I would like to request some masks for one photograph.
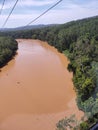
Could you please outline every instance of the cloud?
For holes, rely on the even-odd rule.
[[[55,2],[52,0],[43,0],[45,1],[37,0],[21,0],[19,4],[23,6],[43,6],[53,4]]]
[[[40,7],[38,6],[44,6],[53,4],[56,0],[42,0],[44,1],[38,0],[19,0],[18,4],[17,2],[17,7],[27,7],[25,6],[29,7],[33,6],[31,7],[38,7],[36,6]],[[4,9],[9,9],[15,4],[15,0],[14,1],[10,0],[6,1],[5,0],[5,4],[3,8]],[[2,5],[2,3],[0,3],[0,8]]]
[[[98,0],[87,0],[84,2],[83,3],[84,0],[80,1],[82,0],[78,1],[80,0],[68,0],[70,1],[66,1],[65,5],[63,0],[62,8],[64,9],[65,7],[65,11],[67,9],[74,9],[78,7],[79,8],[85,8],[92,9],[92,8],[96,9],[97,8],[98,10]]]
[[[94,0],[90,1],[82,7],[86,8],[93,9],[98,9],[98,0]],[[97,11],[97,13],[98,13],[98,12]]]
[[[10,9],[12,7],[11,3],[5,3],[3,7],[3,10]],[[3,4],[0,4],[0,9],[2,5]]]
[[[98,15],[98,1],[96,0],[90,0],[85,2],[85,1],[80,4],[77,0],[63,0],[61,3],[54,8],[38,19],[33,23],[31,24],[44,24],[61,23],[65,23],[70,21],[84,18],[92,16]],[[15,9],[8,22],[6,26],[9,27],[13,25],[13,27],[19,26],[23,26],[27,24],[34,19],[40,15],[47,9],[52,5],[58,1],[56,0],[49,0],[20,0],[20,1]],[[2,22],[3,24],[5,17],[7,17],[7,14],[6,14],[2,16],[1,24]],[[10,4],[9,6],[11,6]]]

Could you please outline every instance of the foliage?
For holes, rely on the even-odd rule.
[[[0,37],[0,67],[1,67],[7,63],[13,56],[14,54],[15,56],[15,53],[18,47],[17,43],[13,38],[7,37]]]
[[[80,130],[88,130],[89,126],[87,122],[82,122],[80,125]]]
[[[56,125],[57,129],[55,130],[67,130],[68,129],[73,130],[74,127],[74,130],[78,130],[79,126],[79,120],[78,122],[75,116],[76,115],[73,115],[68,118],[65,117],[65,118],[59,121]]]
[[[70,22],[65,24],[59,25],[36,29],[31,30],[27,30],[10,32],[5,32],[0,34],[2,36],[11,36],[14,38],[30,38],[39,39],[44,41],[48,41],[49,44],[57,48],[60,52],[64,52],[67,53],[70,60],[70,64],[68,65],[68,69],[73,72],[73,81],[77,95],[77,103],[80,109],[84,111],[86,114],[88,118],[89,123],[90,125],[90,121],[94,122],[98,121],[98,110],[97,112],[98,106],[98,99],[97,95],[98,91],[98,16],[94,16],[96,17],[88,18],[84,19]],[[2,51],[2,54],[5,55],[4,53],[9,54],[9,58],[11,54],[11,52],[7,50],[4,51]],[[0,59],[1,63],[5,58],[6,60],[5,56],[0,55]],[[87,125],[84,123],[80,126],[85,128]]]
[[[74,130],[88,130],[89,126],[88,122],[84,121],[84,117],[80,119],[82,120],[80,121],[78,121],[75,116],[76,115],[73,115],[68,118],[65,118],[61,120],[56,124],[56,128],[58,128],[55,130],[69,130],[67,129]]]

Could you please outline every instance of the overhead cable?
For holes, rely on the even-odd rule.
[[[13,7],[5,21],[2,27],[3,29],[6,24],[8,20],[16,6],[19,0],[16,0],[16,1]]]
[[[56,6],[62,1],[64,0],[61,0],[59,1],[49,8],[44,12],[36,18],[34,19],[25,26],[27,26],[33,23],[34,22],[38,19],[49,11]]]
[[[3,2],[1,6],[0,12],[0,16],[1,15],[5,2],[5,0],[3,0]]]

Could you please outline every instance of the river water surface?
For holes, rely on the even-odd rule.
[[[67,66],[69,62],[67,58],[62,54],[59,53],[55,48],[50,46],[46,43],[38,40],[17,39],[19,46],[19,48],[17,54],[14,59],[9,62],[6,66],[1,69],[0,76],[0,130],[51,130],[55,130],[56,123],[61,119],[65,117],[75,113],[78,118],[82,117],[83,113],[79,111],[76,105],[75,98],[76,97],[75,93],[73,89],[72,77],[72,73],[68,73]]]

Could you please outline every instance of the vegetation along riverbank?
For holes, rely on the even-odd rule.
[[[13,58],[13,57],[16,53],[17,48],[18,50],[18,45],[16,41],[11,37],[0,37],[0,67],[4,66],[9,60]]]
[[[44,28],[33,29],[29,30],[21,30],[12,32],[4,32],[0,33],[1,36],[11,36],[15,39],[16,38],[28,38],[39,39],[44,41],[48,41],[49,44],[55,47],[61,52],[67,53],[68,58],[70,59],[70,63],[68,66],[69,71],[72,71],[74,76],[73,79],[74,86],[77,94],[77,103],[79,108],[83,111],[84,111],[87,119],[75,126],[74,127],[68,124],[67,119],[64,119],[57,123],[57,129],[60,130],[66,130],[67,126],[70,126],[70,129],[76,129],[87,130],[92,124],[97,122],[98,120],[98,15],[94,17],[88,18],[80,20],[74,21],[64,24],[60,25],[48,26]],[[70,122],[72,121],[73,117],[70,117]]]

